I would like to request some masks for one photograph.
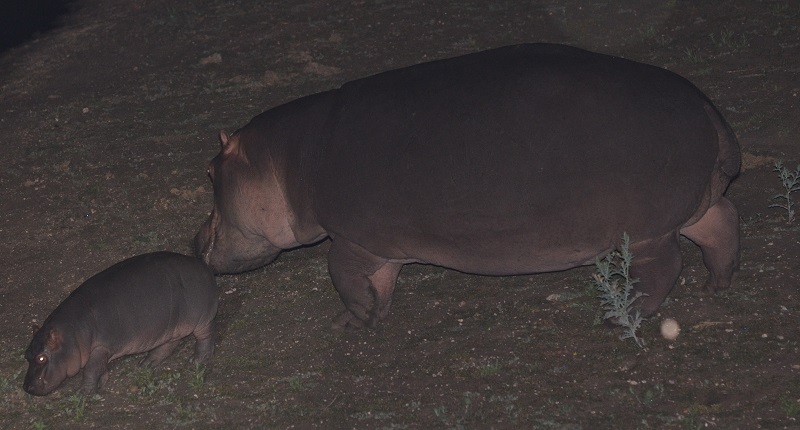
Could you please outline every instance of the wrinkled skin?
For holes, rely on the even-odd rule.
[[[676,282],[682,266],[678,240],[682,234],[700,246],[710,276],[705,288],[711,292],[729,287],[739,263],[739,233],[737,209],[723,195],[730,181],[739,173],[740,151],[734,134],[712,103],[688,81],[663,69],[559,45],[537,44],[508,47],[401,69],[347,83],[339,89],[308,96],[264,112],[231,136],[220,133],[221,151],[208,167],[214,188],[214,209],[194,240],[196,251],[215,272],[234,273],[261,267],[282,251],[330,237],[329,272],[347,310],[334,320],[337,327],[373,326],[387,316],[395,283],[402,265],[413,262],[437,265],[475,274],[506,275],[554,271],[591,264],[618,246],[624,232],[630,235],[638,290],[646,295],[636,302],[645,317],[655,312]]]
[[[212,357],[214,348],[214,318],[217,308],[218,296],[214,277],[203,263],[195,258],[167,252],[158,252],[134,257],[119,263],[90,278],[70,294],[50,315],[34,336],[25,353],[29,366],[23,385],[24,390],[33,395],[44,396],[56,389],[64,380],[75,375],[83,368],[82,392],[89,394],[99,390],[108,379],[107,367],[109,362],[119,357],[150,351],[141,364],[153,367],[165,359],[185,336],[192,335],[196,338],[194,362],[204,364]]]

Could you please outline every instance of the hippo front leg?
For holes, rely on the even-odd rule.
[[[365,325],[373,329],[378,322],[387,316],[391,304],[392,296],[402,264],[390,262],[380,257],[375,256],[359,246],[340,238],[334,238],[328,256],[329,271],[335,287],[345,305],[347,310],[335,318],[333,322],[334,328],[359,329]]]
[[[140,366],[147,367],[155,367],[165,360],[174,350],[180,343],[182,339],[178,339],[163,344],[150,351],[144,359],[140,362]]]
[[[83,369],[82,388],[82,392],[87,395],[94,393],[103,387],[109,378],[107,371],[108,364],[112,354],[107,348],[94,348],[90,354],[89,359]]]

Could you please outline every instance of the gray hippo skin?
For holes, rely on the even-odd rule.
[[[25,354],[29,365],[23,388],[28,393],[41,396],[49,394],[67,378],[75,375],[83,368],[82,392],[91,393],[101,388],[108,378],[107,366],[110,361],[122,356],[150,351],[141,364],[150,366],[157,365],[167,357],[183,338],[191,334],[196,340],[194,362],[203,364],[212,356],[214,348],[214,318],[217,310],[218,296],[215,279],[209,269],[198,258],[167,252],[157,252],[133,257],[116,264],[90,278],[70,294],[50,315],[34,336]]]
[[[196,251],[215,272],[241,272],[269,263],[283,250],[330,238],[329,273],[347,310],[333,321],[343,327],[373,326],[387,315],[398,274],[405,263],[426,263],[482,275],[509,275],[562,270],[590,264],[618,246],[625,231],[629,234],[634,258],[632,273],[641,279],[639,307],[645,316],[653,314],[673,287],[682,268],[679,234],[699,245],[710,274],[706,289],[713,291],[729,287],[738,264],[739,238],[737,209],[722,195],[741,165],[737,138],[708,98],[684,78],[660,68],[560,45],[532,44],[506,47],[390,71],[344,84],[339,89],[308,96],[264,112],[230,136],[221,131],[221,151],[208,166],[214,189],[214,209],[195,238]]]

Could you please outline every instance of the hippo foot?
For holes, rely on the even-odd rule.
[[[740,256],[739,223],[738,212],[730,201],[722,197],[711,207],[707,211],[702,218],[692,225],[681,229],[680,233],[695,243],[701,248],[704,264],[709,271],[710,275],[703,289],[710,294],[729,288],[732,284],[739,266]]]
[[[203,365],[209,361],[213,355],[215,347],[216,332],[215,328],[215,324],[212,320],[208,326],[201,329],[196,330],[193,334],[195,338],[195,345],[194,354],[190,361],[192,364],[199,365]]]
[[[140,366],[145,367],[155,367],[168,357],[178,345],[180,343],[180,339],[176,341],[168,342],[150,351],[146,357],[140,362]]]
[[[361,319],[357,317],[349,310],[345,310],[333,319],[331,325],[332,328],[338,330],[353,331],[363,329],[367,324]]]
[[[94,378],[91,377],[87,379],[85,376],[79,391],[82,395],[87,396],[93,395],[103,388],[109,379],[109,374],[106,372]]]
[[[703,288],[703,292],[710,296],[712,296],[719,292],[722,292],[730,289],[734,282],[735,282],[737,273],[730,273],[729,277],[723,282],[720,281],[720,279],[713,275],[709,276],[704,284]]]
[[[101,374],[98,379],[93,381],[84,381],[79,391],[82,395],[87,396],[93,395],[103,388],[107,382],[109,378],[109,374],[105,372],[102,376]]]
[[[203,348],[197,347],[195,353],[192,358],[190,358],[189,362],[194,365],[198,366],[202,366],[209,362],[213,354],[213,348],[209,350],[207,348]]]

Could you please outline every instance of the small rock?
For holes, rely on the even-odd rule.
[[[215,64],[219,64],[222,63],[222,55],[219,53],[215,53],[201,59],[200,62],[201,65]]]
[[[675,340],[678,336],[680,332],[680,327],[676,320],[669,318],[667,318],[662,321],[660,329],[662,336],[666,339],[671,340]]]
[[[561,294],[555,293],[553,293],[546,297],[546,300],[550,302],[556,302],[561,301],[562,297]]]

